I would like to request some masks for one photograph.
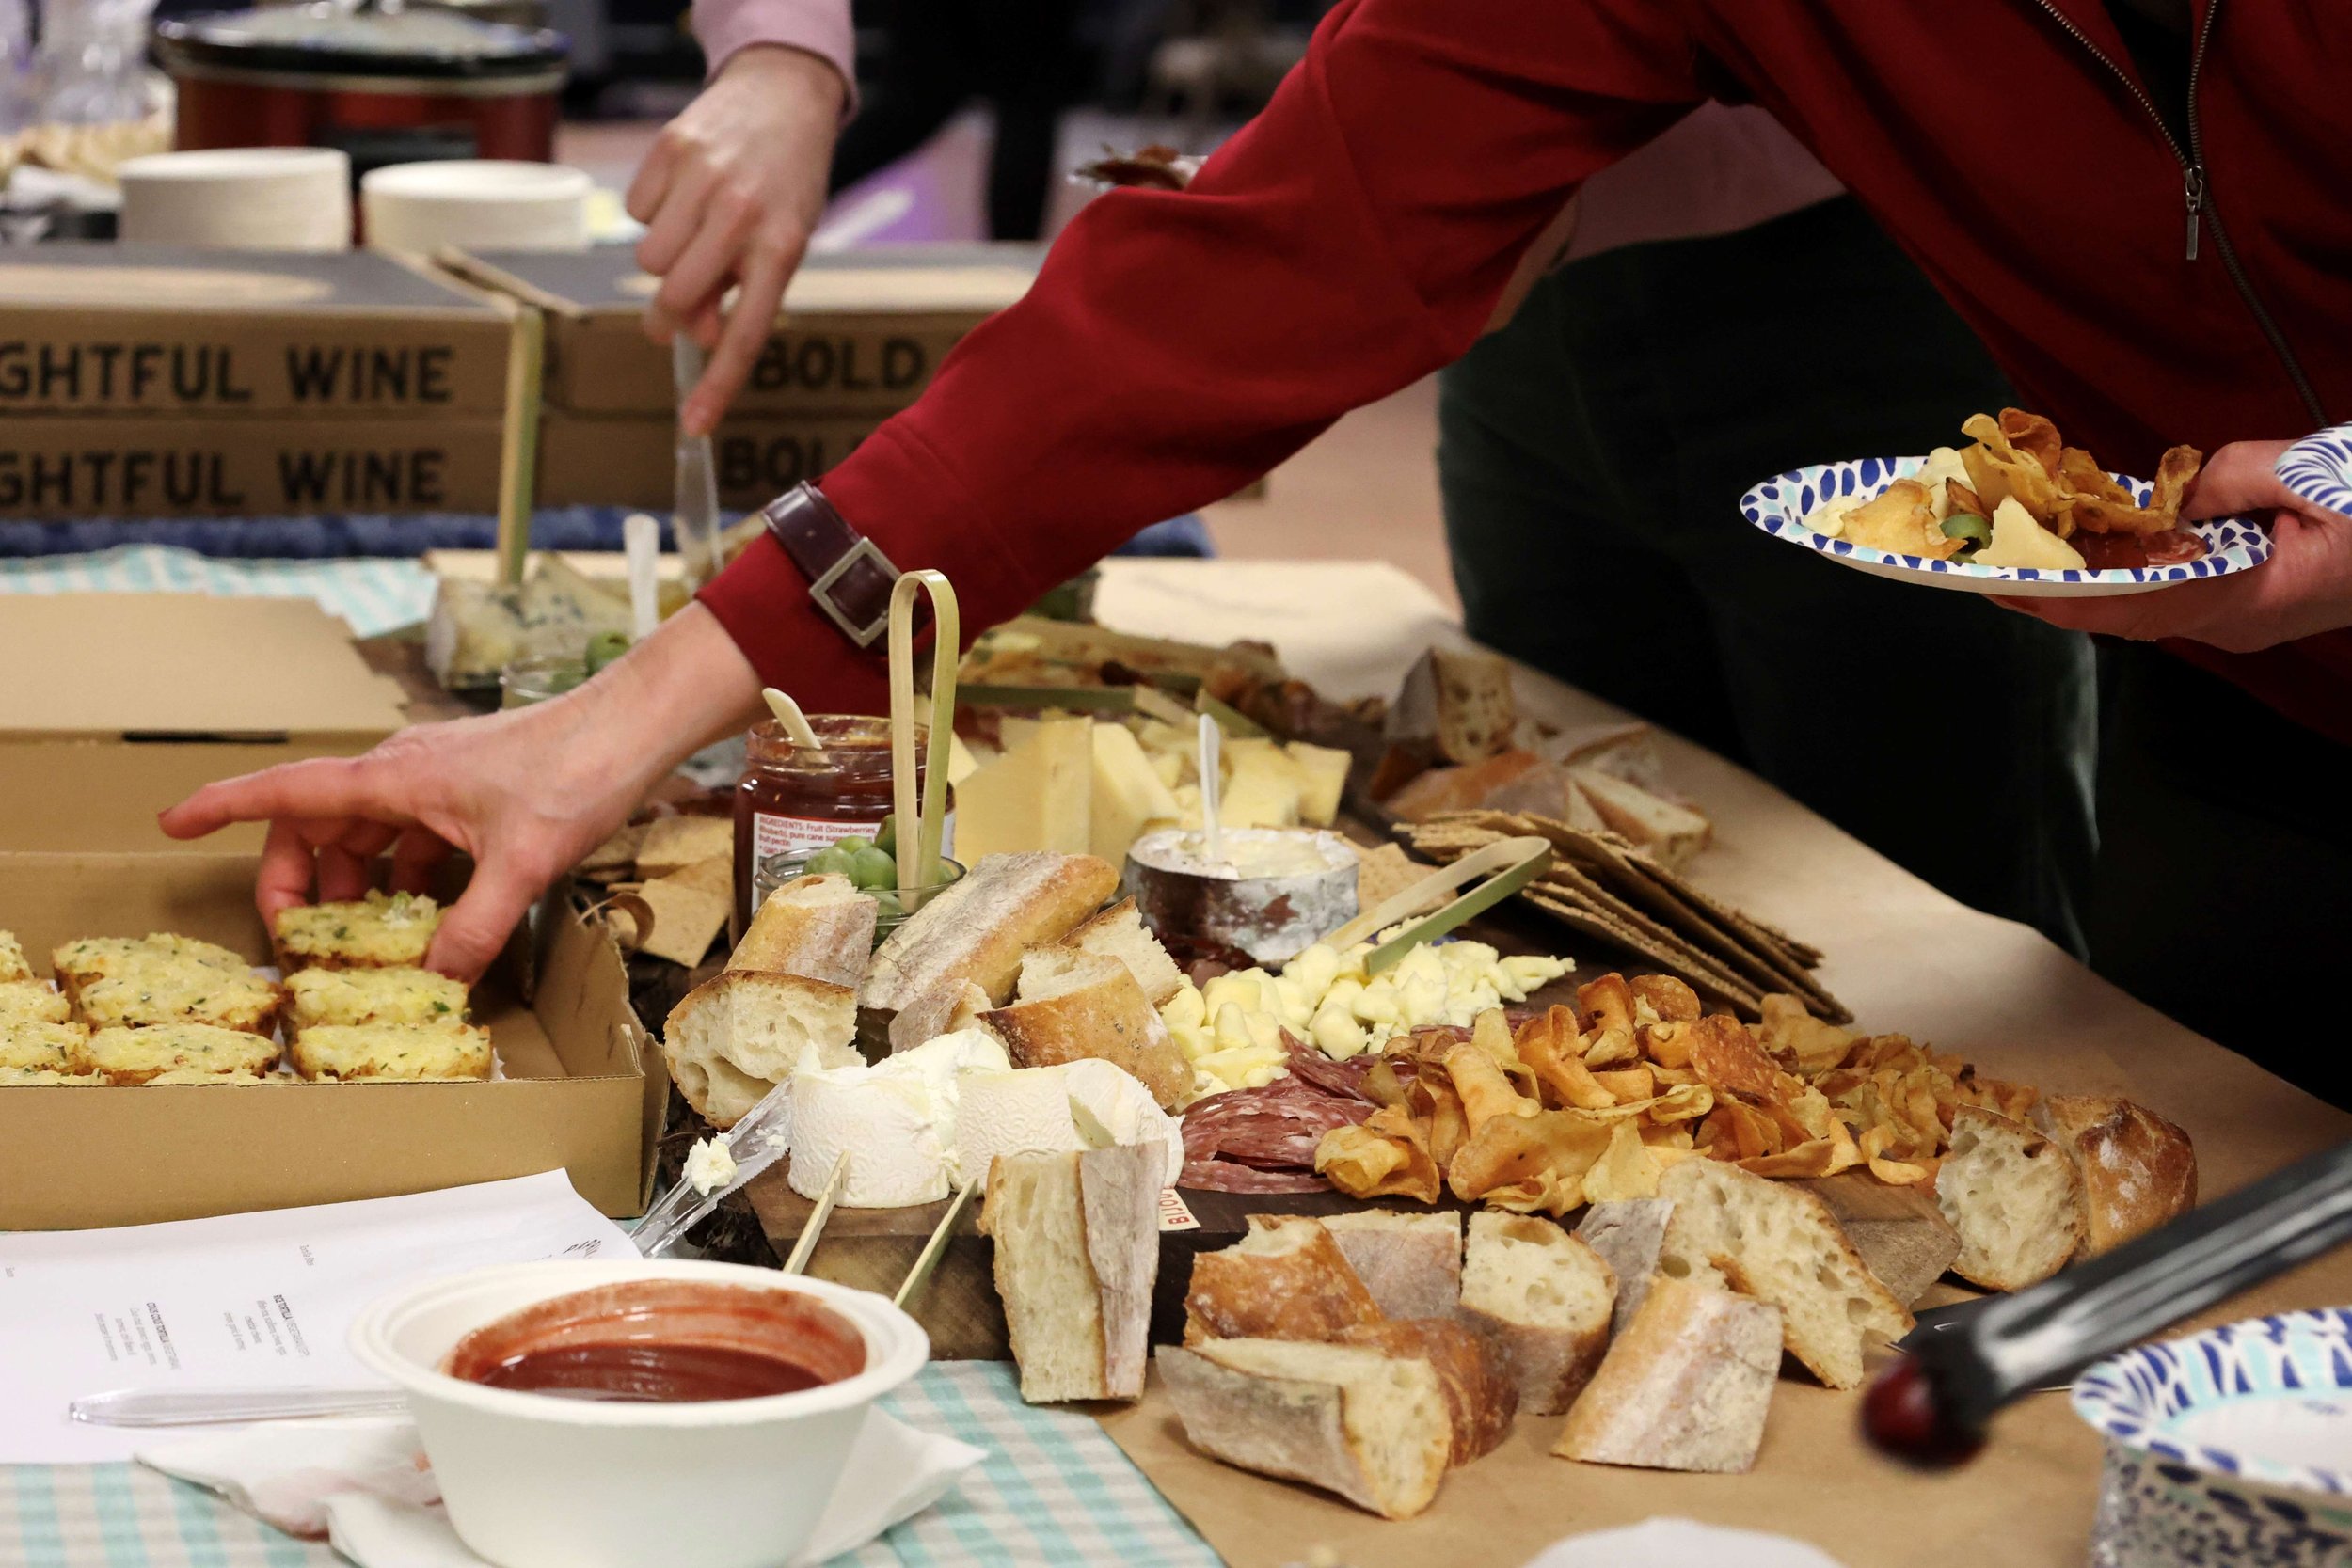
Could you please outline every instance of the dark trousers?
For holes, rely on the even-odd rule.
[[[1441,381],[1439,467],[1450,545],[1469,630],[1481,640],[1736,760],[1963,902],[2034,925],[2073,952],[2083,951],[2081,909],[2094,851],[2095,681],[2090,642],[1968,595],[1882,581],[1773,540],[1744,524],[1735,502],[1754,481],[1814,461],[1958,444],[1964,416],[2003,406],[2013,395],[1971,333],[1851,198],[1835,199],[1731,236],[1637,245],[1570,264],[1540,284],[1510,326],[1478,343]]]
[[[1039,238],[1055,169],[1058,117],[1073,97],[1079,75],[1073,38],[1075,0],[886,0],[882,8],[888,51],[864,88],[861,111],[844,130],[835,151],[831,186],[836,192],[914,151],[975,96],[987,99],[995,122],[987,196],[991,237],[1004,242]]]

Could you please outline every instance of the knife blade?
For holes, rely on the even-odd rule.
[[[716,575],[720,565],[720,515],[712,444],[708,436],[690,436],[680,424],[675,445],[674,533],[689,586],[698,586]],[[701,346],[683,329],[675,332],[672,339],[674,383],[681,419],[688,398],[704,374],[706,360]]]

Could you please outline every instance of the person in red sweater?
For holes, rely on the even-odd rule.
[[[2101,0],[1983,0],[1923,8],[1869,0],[1343,0],[1267,110],[1218,151],[1184,195],[1120,190],[1090,204],[1056,246],[1029,296],[968,337],[918,405],[886,424],[821,483],[770,509],[775,528],[645,644],[565,698],[532,708],[405,732],[361,758],[310,761],[209,786],[164,816],[167,832],[196,837],[234,820],[271,820],[259,895],[265,913],[312,895],[350,896],[384,853],[408,883],[454,846],[478,863],[427,961],[462,976],[484,969],[532,895],[617,825],[676,760],[753,715],[761,683],[789,688],[808,705],[879,712],[885,689],[878,649],[841,629],[868,620],[890,566],[945,569],[977,627],[1011,614],[1147,523],[1213,501],[1266,471],[1347,410],[1422,377],[1466,350],[1582,181],[1710,100],[1762,103],[1853,192],[1980,336],[2030,405],[2116,468],[2148,472],[2166,445],[2185,440],[2216,454],[2189,499],[2197,515],[2249,509],[2271,515],[2279,548],[2261,571],[2124,600],[2043,603],[2037,612],[2090,631],[2193,640],[2199,657],[2340,745],[2352,736],[2352,522],[2300,509],[2269,474],[2280,443],[2352,408],[2352,210],[2339,188],[2352,125],[2340,63],[2352,53],[2352,9],[2196,0],[2177,121],[2162,111]],[[838,618],[812,597],[811,578],[864,540],[876,549],[831,594]],[[1772,363],[1725,364],[1724,373],[1770,381]]]

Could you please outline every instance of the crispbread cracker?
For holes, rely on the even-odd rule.
[[[1680,977],[1704,995],[1714,997],[1753,1017],[1761,1013],[1761,996],[1685,947],[1656,942],[1589,907],[1530,890],[1526,895],[1533,904],[1579,932],[1597,938],[1650,962],[1661,971]]]
[[[1403,848],[1392,843],[1369,848],[1352,845],[1359,858],[1359,908],[1369,911],[1429,874],[1434,867],[1408,858]],[[1444,898],[1433,898],[1427,907],[1433,908]]]

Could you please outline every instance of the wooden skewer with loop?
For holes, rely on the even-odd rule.
[[[1410,949],[1446,934],[1527,886],[1549,867],[1554,849],[1548,840],[1531,835],[1503,839],[1445,867],[1438,868],[1323,939],[1335,949],[1343,952],[1422,910],[1432,898],[1483,879],[1489,879],[1419,920],[1366,956],[1366,974],[1378,974],[1400,960]]]
[[[897,861],[901,906],[914,914],[916,890],[936,885],[944,825],[942,807],[947,784],[961,642],[959,600],[947,578],[937,570],[920,569],[902,573],[892,591],[888,634],[894,803],[898,820]],[[925,781],[918,807],[914,729],[916,719],[913,646],[914,600],[918,592],[928,594],[933,610],[934,641],[927,753],[922,771]]]

